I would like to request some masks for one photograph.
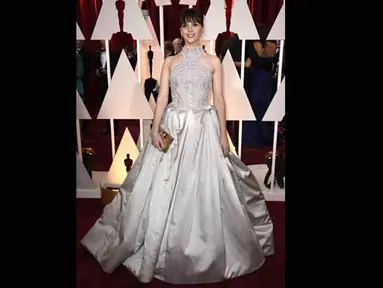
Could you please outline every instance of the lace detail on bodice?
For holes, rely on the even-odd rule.
[[[200,109],[209,106],[209,97],[212,81],[212,74],[209,69],[200,63],[200,58],[203,54],[203,50],[201,47],[189,48],[184,47],[181,52],[181,62],[175,65],[171,71],[170,80],[170,84],[173,102],[176,107],[183,109]]]

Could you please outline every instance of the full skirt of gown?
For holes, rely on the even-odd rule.
[[[147,142],[127,176],[114,200],[104,208],[104,212],[82,240],[82,244],[93,254],[105,272],[110,273],[123,263],[141,282],[150,282],[154,277],[165,282],[178,284],[213,283],[251,273],[262,266],[266,256],[274,254],[273,226],[264,197],[254,176],[244,163],[231,153],[225,158],[222,152],[219,139],[219,123],[216,110],[211,106],[197,110],[181,110],[170,103],[165,109],[160,125],[175,138],[167,153],[163,153]]]

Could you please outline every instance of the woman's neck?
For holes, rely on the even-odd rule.
[[[188,44],[190,45],[186,44],[185,43],[184,47],[189,49],[198,48],[202,46],[198,43],[196,44]]]

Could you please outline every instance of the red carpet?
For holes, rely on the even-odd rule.
[[[274,231],[276,255],[268,257],[263,267],[254,273],[239,278],[216,284],[192,285],[174,285],[163,283],[154,279],[150,284],[141,284],[125,267],[121,266],[112,274],[108,274],[102,271],[98,263],[93,257],[80,243],[81,239],[94,223],[101,214],[103,207],[100,199],[77,199],[76,216],[76,243],[77,273],[76,278],[77,288],[123,288],[146,287],[158,288],[181,287],[197,287],[216,288],[214,287],[227,288],[285,288],[285,202],[268,202],[269,209],[274,225],[275,233]]]

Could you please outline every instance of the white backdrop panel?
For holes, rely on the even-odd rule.
[[[215,40],[219,33],[226,31],[226,13],[225,8],[226,4],[225,4],[224,0],[210,0],[210,6],[208,10],[204,19],[204,33],[203,38],[208,39]]]
[[[137,59],[137,61],[141,61],[141,83],[144,83],[146,79],[150,77],[149,64],[147,54],[149,50],[149,44],[153,53],[153,66],[152,77],[160,83],[160,78],[162,66],[164,61],[164,57],[162,53],[160,45],[158,40],[151,20],[149,16],[146,19],[147,26],[152,36],[152,40],[144,40],[140,41],[140,56],[141,60]],[[138,77],[138,66],[137,64],[135,71],[136,76]]]
[[[80,96],[77,90],[76,91],[76,119],[91,119],[90,115],[83,102],[83,101]]]
[[[228,50],[222,62],[223,77],[223,84],[225,101],[226,107],[226,116],[227,120],[256,120],[254,113],[252,109],[238,73],[232,58],[230,51]]]
[[[273,99],[268,108],[262,120],[263,121],[281,121],[283,118],[285,114],[285,78],[284,78],[279,86],[277,91],[273,98]]]
[[[109,87],[101,107],[97,119],[153,119],[153,113],[142,88],[138,81],[125,52],[122,51]]]
[[[110,168],[105,182],[108,184],[121,186],[127,175],[126,168],[124,161],[128,153],[130,154],[130,158],[134,163],[138,156],[139,152],[135,143],[127,127],[125,131]]]
[[[198,0],[180,0],[179,3],[181,5],[194,5],[192,6],[196,5],[197,1]]]
[[[77,153],[76,154],[76,185],[77,189],[85,190],[89,190],[96,189],[97,187],[96,183],[91,179],[87,171],[79,157]]]
[[[247,3],[246,0],[235,0],[234,5],[232,11],[230,26],[230,31],[237,33],[240,39],[250,39],[257,40],[259,39],[259,35],[254,22]]]
[[[79,40],[85,40],[85,38],[77,22],[76,23],[76,39]]]
[[[172,5],[171,0],[155,0],[156,7],[157,6],[165,6]]]

